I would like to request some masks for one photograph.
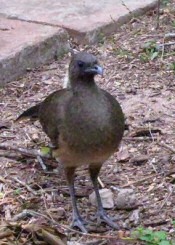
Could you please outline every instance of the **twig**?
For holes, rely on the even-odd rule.
[[[121,188],[128,187],[128,186],[140,183],[152,178],[156,177],[158,174],[153,174],[151,175],[146,177],[142,179],[136,181],[132,181],[122,186],[121,187]]]
[[[1,231],[0,235],[0,239],[6,238],[13,235],[14,234],[13,231],[9,230],[4,231],[3,232]]]
[[[165,220],[160,220],[153,222],[144,223],[144,226],[149,227],[154,227],[167,224],[168,222],[168,220],[163,219]]]
[[[76,233],[80,235],[86,236],[94,238],[109,239],[115,239],[116,241],[120,241],[124,242],[125,239],[127,239],[127,238],[123,238],[123,239],[116,237],[118,236],[102,235],[94,234],[84,233],[80,231],[76,230],[73,229],[65,225],[59,223],[53,219],[49,218],[48,216],[35,211],[26,209],[27,210],[23,210],[20,214],[14,216],[11,221],[16,221],[22,218],[24,218],[30,216],[37,217],[39,216],[44,218],[53,224],[58,226],[66,232],[66,230],[68,230],[72,232]]]
[[[147,136],[141,136],[139,137],[125,137],[124,140],[131,141],[151,141],[151,137]]]
[[[44,194],[45,192],[41,186],[39,185],[38,185],[41,191],[41,195],[44,203],[45,209],[45,210],[47,214],[50,218],[51,219],[53,220],[52,215],[51,215],[47,206],[47,202]]]
[[[141,182],[145,182],[144,181],[158,176],[160,174],[157,173],[155,174],[153,174],[142,179],[136,181],[132,181],[120,187],[122,188],[127,187],[131,185],[137,184]],[[174,173],[175,173],[175,169],[165,174],[165,177],[170,175]]]
[[[175,52],[169,52],[171,53],[164,54],[164,57],[172,56],[175,55]]]
[[[38,158],[37,157],[39,156],[45,158],[50,158],[47,156],[43,156],[40,152],[39,150],[29,149],[22,148],[20,147],[12,146],[4,144],[0,144],[0,150],[6,150],[18,152],[22,154],[22,155],[34,157]]]
[[[24,182],[20,180],[16,177],[12,177],[13,181],[14,180],[23,186],[29,191],[33,194],[36,195],[38,195],[37,192],[36,192],[29,186]]]
[[[175,169],[174,169],[169,172],[165,174],[165,177],[169,177],[171,175],[175,173]]]
[[[160,0],[158,0],[157,3],[157,18],[156,29],[159,29],[160,23]]]
[[[105,186],[101,179],[100,178],[99,176],[98,178],[97,178],[99,183],[101,187],[102,188],[106,187]]]
[[[165,198],[159,209],[160,212],[161,210],[167,202],[171,195],[172,195],[173,191],[173,187],[171,186],[169,186],[169,193],[168,194]]]
[[[14,222],[24,219],[29,216],[32,216],[30,212],[28,211],[30,210],[23,210],[22,212],[14,216],[14,217],[10,220]]]
[[[122,5],[126,8],[131,15],[133,15],[132,11],[130,10],[128,6],[127,6],[123,0],[121,0]]]
[[[165,48],[165,36],[163,39],[162,49],[161,60],[163,61],[164,54]],[[161,47],[160,44],[159,47]]]
[[[115,23],[116,23],[115,19],[110,15],[111,20]]]
[[[14,153],[8,153],[2,152],[4,153],[0,153],[0,157],[2,157],[10,159],[14,161],[14,162],[18,162],[16,161],[20,158],[19,155],[18,155]]]
[[[148,124],[148,129],[153,142],[154,142],[154,139],[151,128],[151,123]]]
[[[154,172],[157,173],[156,167],[155,167],[153,163],[155,162],[155,161],[154,157],[152,160],[148,162],[151,166],[152,167]]]
[[[166,42],[168,43],[159,44],[158,47],[160,48],[166,46],[175,45],[175,42]]]
[[[0,28],[1,31],[9,31],[11,29],[7,28]]]
[[[167,149],[173,153],[175,153],[175,149],[166,144],[162,142],[160,144],[159,142],[157,143],[160,147],[161,146]]]
[[[175,37],[175,33],[168,33],[163,36],[166,38],[174,38]]]
[[[40,163],[41,167],[44,171],[48,171],[47,170],[46,164],[45,166],[43,159],[42,161],[42,157],[38,155],[37,158],[38,162]]]
[[[165,46],[175,45],[175,42],[171,42],[165,43],[165,38],[164,36],[163,43],[163,44],[158,45],[158,49],[162,49],[161,60],[163,60],[165,48]]]

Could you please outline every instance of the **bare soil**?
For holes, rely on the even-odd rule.
[[[119,152],[110,158],[103,166],[100,177],[105,187],[115,190],[122,188],[132,188],[136,194],[137,204],[129,210],[108,210],[109,214],[117,219],[121,231],[114,231],[105,226],[95,227],[91,236],[84,236],[72,231],[66,232],[67,239],[76,241],[80,244],[125,244],[123,237],[128,236],[138,226],[148,227],[157,230],[164,230],[174,237],[175,231],[172,222],[175,218],[175,93],[175,44],[165,46],[156,55],[155,45],[171,42],[175,42],[175,37],[164,37],[168,33],[175,33],[175,7],[173,2],[161,7],[160,26],[159,30],[155,29],[157,16],[154,10],[139,18],[134,17],[127,25],[123,25],[117,33],[107,38],[102,38],[101,43],[92,47],[72,45],[79,50],[86,50],[95,54],[105,69],[104,78],[97,77],[97,82],[101,88],[105,89],[116,97],[122,106],[129,129],[125,133]],[[15,151],[0,150],[0,184],[1,244],[62,244],[57,241],[54,243],[50,234],[54,234],[58,238],[63,239],[60,233],[64,233],[71,221],[71,201],[63,170],[54,159],[45,161],[48,169],[45,173],[36,158],[24,156]],[[17,123],[13,122],[22,111],[42,100],[50,93],[61,88],[69,60],[69,54],[49,65],[30,71],[22,79],[10,83],[4,88],[0,88],[0,109],[1,113],[0,124],[0,144],[4,143],[11,146],[37,149],[49,144],[49,140],[42,131],[38,122],[33,123],[28,121]],[[88,196],[93,190],[86,167],[77,171],[76,186],[78,201],[81,213],[88,220],[94,220],[95,209],[89,202]],[[28,215],[24,215],[24,210],[29,210]],[[142,244],[137,241],[129,241],[135,244]],[[132,218],[137,210],[137,217]],[[31,209],[37,213],[30,213]]]

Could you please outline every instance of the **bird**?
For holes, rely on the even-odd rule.
[[[50,139],[52,146],[52,156],[61,163],[64,167],[65,174],[69,188],[72,205],[72,223],[71,227],[80,229],[82,232],[87,233],[86,223],[81,216],[79,212],[75,195],[74,181],[76,168],[86,164],[93,184],[97,202],[97,219],[100,223],[103,222],[115,229],[119,228],[112,218],[108,216],[103,206],[99,192],[98,177],[100,170],[104,162],[118,149],[124,133],[124,115],[121,107],[118,101],[109,93],[98,86],[95,81],[95,76],[99,75],[103,76],[103,69],[100,65],[96,56],[88,52],[80,51],[76,53],[72,53],[68,71],[70,86],[56,91],[51,94],[38,104],[24,111],[16,120],[17,121],[27,118],[37,120],[39,120],[43,130]]]

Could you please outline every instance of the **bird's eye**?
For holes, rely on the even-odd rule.
[[[78,61],[78,65],[79,67],[83,67],[84,65],[85,64],[81,61]]]

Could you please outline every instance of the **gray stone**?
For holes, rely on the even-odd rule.
[[[109,189],[105,189],[107,188],[99,190],[101,198],[102,204],[104,208],[110,209],[114,207],[114,197],[113,192]],[[96,206],[97,204],[95,192],[92,192],[89,197],[89,199],[92,205]]]
[[[52,60],[56,56],[64,55],[62,54],[68,49],[68,45],[67,41],[68,39],[68,35],[66,31],[62,29],[44,25],[39,25],[37,24],[24,22],[16,20],[11,20],[1,17],[0,18],[0,36],[1,34],[0,43],[0,86],[3,86],[5,83],[15,79],[21,75],[29,68],[33,68],[43,64],[47,63]],[[1,31],[5,29],[7,31]]]
[[[109,34],[116,31],[120,25],[126,23],[130,19],[138,15],[142,14],[146,11],[156,6],[157,0],[147,0],[143,1],[139,0],[125,0],[124,2],[126,6],[123,5],[122,1],[118,0],[102,0],[98,1],[90,0],[78,0],[74,1],[70,0],[24,0],[0,0],[0,12],[12,18],[38,23],[42,23],[65,28],[74,39],[79,42],[86,42],[93,43],[97,41],[103,37],[103,35]]]
[[[136,206],[137,205],[137,201],[136,196],[133,189],[129,189],[129,188],[127,189],[120,189],[120,190],[116,197],[115,198],[114,203],[115,201],[115,207],[117,207],[119,209],[130,209]]]
[[[123,5],[122,1],[116,0],[103,0],[99,1],[89,0],[84,1],[80,0],[75,1],[69,0],[13,0],[0,0],[0,86],[1,86],[8,82],[18,78],[28,69],[47,63],[55,57],[63,54],[65,50],[69,37],[66,32],[76,41],[80,43],[93,43],[101,40],[106,35],[116,32],[120,26],[132,18],[143,13],[156,6],[157,0],[147,0],[143,1],[137,0],[125,0],[124,2],[126,6]],[[63,31],[63,29],[68,31]]]

